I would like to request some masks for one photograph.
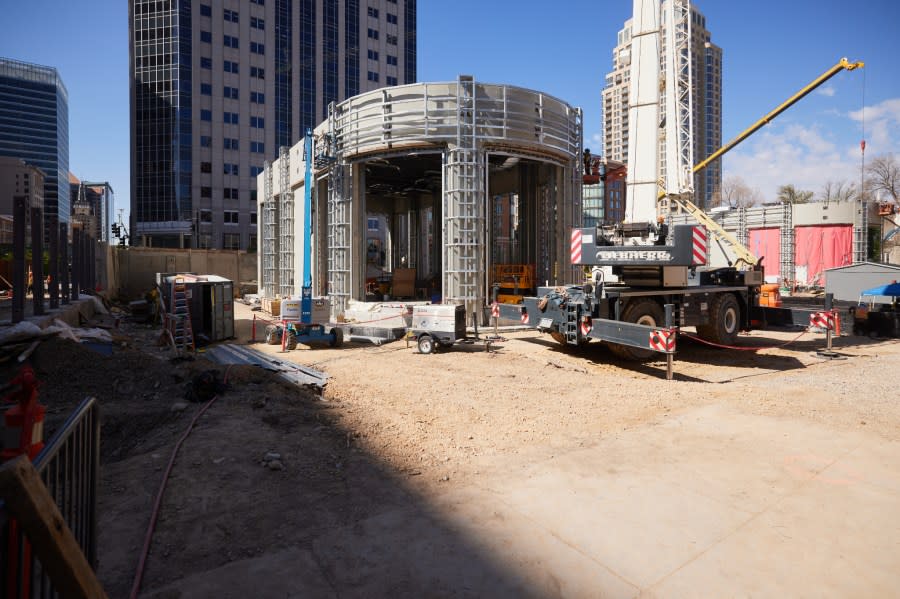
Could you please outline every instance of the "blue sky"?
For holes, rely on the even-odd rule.
[[[750,2],[704,0],[694,3],[705,14],[713,42],[723,48],[723,138],[729,140],[844,56],[867,63],[862,71],[843,72],[724,157],[725,176],[739,175],[769,201],[779,185],[788,183],[817,192],[826,181],[859,181],[863,113],[868,157],[891,152],[900,157],[900,39],[900,2],[893,0],[862,0],[854,5],[832,0],[754,0]],[[599,152],[601,127],[600,94],[618,32],[632,11],[631,0],[569,0],[556,3],[536,0],[418,0],[418,77],[420,81],[455,80],[458,74],[470,74],[483,81],[517,85],[549,93],[584,109],[585,145]],[[85,3],[60,0],[4,1],[0,15],[0,56],[57,67],[68,89],[70,102],[70,168],[80,179],[109,181],[117,194],[117,208],[126,208],[129,200],[129,161],[127,0],[93,0]]]

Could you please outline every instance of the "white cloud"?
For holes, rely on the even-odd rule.
[[[603,137],[601,133],[593,133],[589,139],[589,143],[586,143],[585,146],[591,149],[593,154],[599,155],[603,153],[604,144]]]
[[[816,89],[816,93],[827,97],[832,97],[835,95],[836,91],[834,87],[829,85],[829,86],[822,87],[817,90]]]
[[[738,175],[751,187],[759,190],[765,202],[776,201],[778,187],[791,183],[798,189],[819,193],[826,181],[843,181],[854,182],[859,179],[859,148],[854,154],[852,148],[842,147],[827,137],[816,127],[809,127],[793,124],[786,127],[763,131],[752,140],[748,140],[747,145],[735,150],[724,158],[724,176]]]
[[[898,151],[897,145],[900,141],[900,98],[891,98],[874,105],[849,113],[850,118],[865,125],[865,134],[867,138],[867,154],[870,152],[878,154]]]

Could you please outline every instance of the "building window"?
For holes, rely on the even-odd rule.
[[[238,63],[236,62],[226,60],[224,63],[224,71],[229,72],[234,74],[238,74],[239,70],[238,69]]]
[[[211,147],[211,136],[201,136],[200,139],[200,143],[201,147]]]
[[[240,250],[240,233],[223,233],[223,249],[228,250]]]
[[[223,89],[223,94],[225,98],[237,100],[239,99],[239,93],[238,88],[234,87],[226,86]]]
[[[238,23],[239,21],[239,13],[236,11],[225,9],[223,12],[224,20],[229,22]]]
[[[265,79],[265,73],[264,68],[260,67],[251,67],[251,71],[250,74],[251,78]]]
[[[388,55],[387,54],[386,63],[389,65],[397,66],[398,64],[398,60],[396,56]]]
[[[240,46],[239,45],[238,38],[234,36],[224,35],[223,38],[223,42],[225,47],[230,47],[236,49]]]
[[[387,44],[396,46],[398,43],[398,37],[395,35],[391,35],[389,34],[386,36],[387,40]]]
[[[239,150],[239,143],[238,139],[234,138],[224,138],[223,143],[224,149],[229,150]]]
[[[200,91],[201,95],[211,96],[212,92],[212,85],[210,84],[205,83],[201,83],[200,87]]]
[[[227,111],[223,113],[223,122],[226,124],[232,124],[236,125],[239,124],[238,113],[228,112]]]
[[[200,36],[201,42],[207,43],[211,43],[212,41],[212,36],[211,32],[207,31],[201,31]]]
[[[369,7],[368,8],[368,16],[377,19],[379,16],[379,12],[377,8]]]
[[[252,225],[256,225],[257,223],[257,213],[255,212],[251,212],[249,216],[250,218],[250,224]]]
[[[224,224],[239,224],[239,212],[235,210],[224,210]]]
[[[201,167],[200,169],[202,173],[210,173],[212,172],[211,163],[209,162],[201,162]]]
[[[201,188],[201,197],[204,198],[211,198],[212,195],[211,191],[211,187],[205,186]]]
[[[212,16],[212,12],[211,7],[210,5],[202,4],[200,6],[200,12],[201,16],[210,17]]]
[[[392,14],[390,13],[386,13],[386,19],[387,23],[396,24],[398,23],[397,15]]]
[[[264,146],[264,142],[251,142],[250,147],[250,151],[253,153],[265,153]]]
[[[265,54],[265,47],[263,43],[251,42],[250,49],[252,53],[263,55]]]
[[[237,164],[229,163],[223,163],[223,173],[227,175],[239,175],[239,168]]]
[[[369,60],[378,61],[379,57],[379,53],[377,51],[369,49],[368,52],[368,58]]]
[[[251,27],[261,30],[265,30],[265,22],[263,18],[251,17],[251,22],[250,20]]]
[[[389,86],[395,86],[399,83],[397,77],[391,76],[387,75],[389,76],[386,76],[386,84]]]
[[[251,116],[250,123],[251,128],[258,128],[262,129],[265,127],[264,122],[264,117],[259,117]]]
[[[200,114],[201,121],[206,121],[211,122],[212,117],[212,113],[211,110],[203,109],[201,109]]]
[[[239,200],[239,193],[237,188],[223,188],[223,195],[224,199]]]
[[[370,81],[377,82],[379,81],[379,76],[378,72],[368,71],[367,79]]]
[[[265,104],[265,94],[261,92],[251,92],[250,99],[251,103],[260,104]]]
[[[250,3],[262,6],[264,6],[264,0],[250,0]]]
[[[368,28],[368,38],[375,40],[379,40],[379,33],[376,29]]]
[[[377,218],[367,218],[367,229],[370,231],[379,231],[379,222]]]
[[[201,223],[212,223],[212,211],[209,209],[201,209],[199,216]]]
[[[251,177],[255,177],[262,173],[264,169],[260,166],[251,166],[250,169],[250,173]]]
[[[212,59],[207,57],[201,57],[201,68],[206,69],[212,69]]]

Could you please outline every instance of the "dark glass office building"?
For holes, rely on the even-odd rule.
[[[293,146],[305,132],[327,118],[329,104],[379,87],[414,83],[416,76],[416,0],[146,0],[129,0],[131,92],[131,230],[133,242],[140,245],[256,250],[256,179],[265,161],[277,158],[280,146]]]
[[[48,217],[57,216],[60,222],[70,222],[70,204],[68,180],[69,160],[68,115],[68,97],[66,88],[56,69],[0,57],[0,155],[18,158],[41,169],[44,174],[44,210],[45,222],[50,222]]]

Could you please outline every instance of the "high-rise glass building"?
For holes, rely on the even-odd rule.
[[[722,49],[711,42],[711,34],[706,28],[706,19],[692,4],[690,8],[692,94],[693,152],[695,163],[699,162],[711,154],[722,145]],[[629,18],[618,33],[617,43],[613,51],[612,69],[606,76],[602,97],[604,132],[604,154],[607,159],[627,163],[629,126],[628,119],[631,56],[632,22]],[[694,176],[694,202],[701,207],[709,207],[716,204],[721,191],[722,169],[721,160],[718,160]],[[667,49],[663,46],[660,50],[661,59],[665,54]],[[666,36],[660,36],[661,44],[666,44]],[[662,63],[659,72],[665,72]],[[659,155],[665,155],[663,150]]]
[[[21,159],[27,164],[40,168],[44,175],[43,203],[45,223],[49,223],[50,217],[58,217],[60,222],[70,222],[70,209],[68,179],[69,159],[68,115],[68,96],[66,88],[56,69],[0,57],[0,155]]]
[[[329,104],[380,87],[411,83],[416,81],[416,0],[129,0],[131,95],[131,232],[133,243],[142,245],[256,250],[256,181],[265,161],[277,158],[280,146],[293,146],[305,132],[327,118]]]

